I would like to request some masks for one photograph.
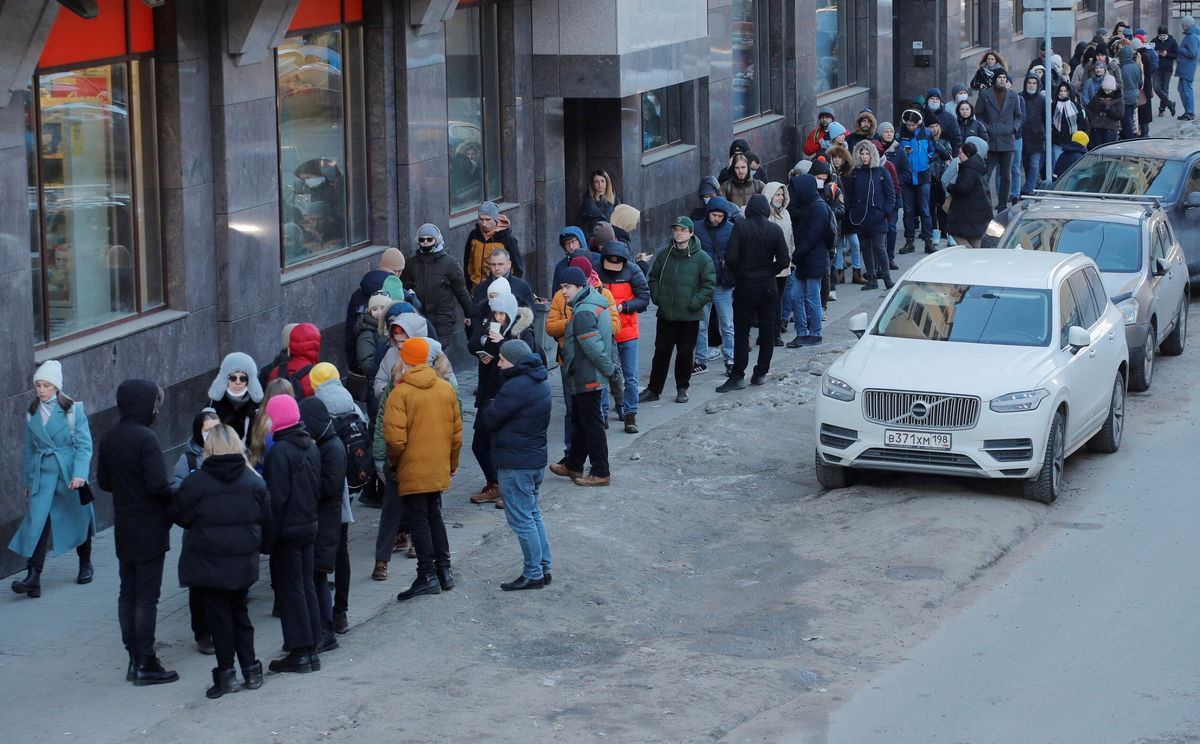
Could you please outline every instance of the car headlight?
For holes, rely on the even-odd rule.
[[[989,223],[986,229],[986,233],[989,237],[1000,238],[1004,233],[1005,229],[1005,225],[1002,224],[993,219]]]
[[[1140,303],[1135,297],[1129,297],[1116,305],[1117,309],[1121,312],[1126,325],[1136,324],[1140,308]]]
[[[839,379],[830,376],[827,374],[822,377],[822,394],[833,399],[845,402],[854,401],[856,393],[850,385]]]
[[[995,412],[1018,412],[1031,411],[1037,409],[1041,401],[1051,393],[1045,389],[1036,389],[1034,390],[1015,392],[1000,396],[991,400],[989,404],[990,409]]]

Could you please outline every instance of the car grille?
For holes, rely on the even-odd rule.
[[[869,421],[883,425],[921,428],[952,429],[971,428],[977,423],[980,407],[980,398],[968,396],[921,392],[874,390],[866,390],[863,397],[863,415]]]
[[[969,456],[956,453],[941,452],[922,450],[887,448],[870,448],[861,453],[854,462],[890,463],[957,468],[961,468],[965,470],[982,470]]]

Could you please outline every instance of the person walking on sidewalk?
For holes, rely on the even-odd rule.
[[[1159,99],[1158,117],[1163,117],[1169,108],[1172,117],[1176,111],[1175,104],[1171,102],[1169,89],[1178,52],[1178,43],[1174,37],[1170,35],[1167,25],[1163,25],[1158,28],[1157,36],[1148,42],[1148,46],[1157,57],[1158,66],[1153,75],[1154,89]]]
[[[151,427],[163,399],[162,390],[153,381],[129,378],[119,385],[115,394],[120,421],[102,437],[99,445],[97,484],[113,496],[115,549],[119,564],[120,582],[118,614],[123,642],[131,658],[126,678],[137,687],[178,681],[178,673],[164,669],[155,652],[155,631],[165,554],[170,548],[170,521],[166,511],[173,494],[158,439]]]
[[[35,396],[26,411],[23,444],[23,468],[22,477],[27,511],[8,548],[26,559],[27,576],[12,583],[12,591],[35,599],[41,596],[40,577],[44,567],[45,555],[52,539],[54,556],[74,547],[80,562],[76,583],[85,584],[92,582],[94,572],[91,561],[92,535],[95,529],[95,516],[87,483],[92,455],[92,440],[89,424],[82,405],[61,392],[63,381],[62,365],[56,360],[47,360],[34,374]]]
[[[210,700],[244,688],[257,689],[263,683],[263,670],[254,647],[254,629],[247,610],[248,590],[258,580],[263,528],[269,517],[269,498],[265,481],[249,466],[239,434],[231,426],[219,425],[209,431],[204,442],[204,457],[200,468],[185,479],[169,509],[172,520],[186,530],[178,565],[179,581],[197,596],[211,633],[218,666],[212,670],[213,684],[205,693]],[[235,655],[240,665],[244,682],[238,683],[234,667]]]
[[[606,437],[601,409],[601,392],[609,380],[620,377],[619,368],[612,359],[612,330],[608,300],[597,290],[590,288],[583,271],[571,266],[563,275],[562,293],[572,310],[572,316],[564,337],[563,364],[564,392],[572,397],[572,423],[571,446],[563,462],[550,465],[551,473],[570,478],[579,486],[609,486],[611,481]],[[623,394],[623,379],[620,384],[610,385],[615,397]],[[585,477],[582,466],[590,457],[591,471]]]
[[[384,417],[384,436],[389,464],[394,470],[417,555],[417,576],[410,588],[396,595],[399,601],[452,589],[455,584],[451,568],[448,539],[441,511],[441,493],[450,488],[452,477],[457,473],[462,443],[462,421],[455,389],[429,366],[430,345],[424,338],[409,338],[401,348],[401,373],[397,383],[388,395]]]
[[[747,205],[745,218],[737,223],[730,238],[725,263],[735,278],[733,299],[735,331],[734,367],[728,379],[716,388],[717,392],[727,392],[746,388],[745,373],[749,360],[750,334],[752,325],[758,328],[757,342],[759,350],[751,381],[755,385],[763,385],[771,363],[779,318],[778,292],[775,276],[788,268],[790,261],[787,245],[781,228],[770,220],[770,204],[762,194],[754,194]]]
[[[677,391],[676,402],[686,404],[693,368],[693,355],[699,334],[698,329],[712,299],[716,283],[716,276],[712,261],[693,232],[693,221],[685,216],[679,216],[672,225],[672,241],[656,254],[649,273],[648,284],[652,300],[657,306],[655,348],[648,385],[639,395],[640,402],[657,401],[662,393],[673,351],[675,355],[674,376]]]
[[[547,434],[551,411],[551,396],[546,366],[522,339],[509,339],[500,346],[498,363],[503,383],[491,406],[480,412],[477,435],[491,436],[493,455],[499,475],[506,520],[518,539],[524,559],[521,574],[512,581],[501,584],[501,589],[507,591],[535,589],[550,583],[552,559],[546,531],[538,503],[539,494],[548,457]]]

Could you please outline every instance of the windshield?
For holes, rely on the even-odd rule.
[[[1053,187],[1055,191],[1101,193],[1121,195],[1145,195],[1169,198],[1177,192],[1184,173],[1184,163],[1148,157],[1122,156],[1113,156],[1100,153],[1090,153],[1085,155],[1058,180]]]
[[[1022,219],[1009,233],[1000,247],[1004,248],[1086,254],[1096,262],[1101,272],[1120,273],[1132,273],[1141,270],[1142,256],[1139,226],[1080,219]]]
[[[873,331],[874,335],[901,338],[1019,346],[1045,346],[1049,343],[1051,296],[1049,290],[1005,288],[993,286],[914,282],[904,282],[893,295]]]

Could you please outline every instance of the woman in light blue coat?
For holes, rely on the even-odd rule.
[[[53,556],[75,548],[79,558],[78,584],[86,584],[92,582],[91,539],[96,525],[92,503],[82,504],[79,489],[87,484],[92,453],[92,441],[88,421],[81,405],[62,393],[62,366],[57,360],[48,360],[34,374],[36,397],[29,407],[24,435],[23,462],[23,482],[28,508],[26,515],[9,545],[9,549],[28,558],[26,578],[12,582],[12,591],[34,598],[41,596],[40,576],[44,565],[46,551],[51,542]]]

